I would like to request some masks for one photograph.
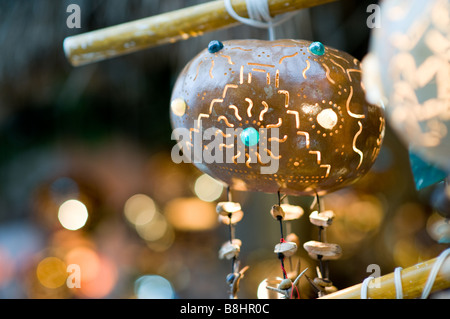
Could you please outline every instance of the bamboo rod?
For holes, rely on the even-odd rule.
[[[412,299],[420,297],[427,281],[431,270],[437,259],[435,258],[402,270],[401,273],[401,279],[404,299]],[[367,298],[372,299],[396,299],[396,292],[394,278],[394,273],[391,273],[376,279],[379,279],[379,287],[367,288]],[[445,262],[442,265],[437,275],[431,292],[439,291],[445,289],[450,288],[450,258],[447,258]],[[322,297],[318,299],[360,299],[362,283],[361,283]]]
[[[121,24],[98,30],[69,37],[65,39],[63,44],[65,55],[73,66],[79,66],[142,50],[150,47],[179,41],[203,35],[204,33],[236,25],[239,23],[231,17],[226,10],[223,0],[217,0],[142,19]],[[288,12],[316,6],[337,0],[268,0],[271,14],[273,16]],[[248,18],[245,0],[232,0],[232,5],[238,15]]]

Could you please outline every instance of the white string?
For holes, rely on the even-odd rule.
[[[404,268],[400,267],[396,267],[394,273],[394,281],[396,292],[396,298],[399,299],[403,299],[403,292],[401,278],[401,270]]]
[[[375,278],[372,276],[368,276],[363,282],[361,288],[360,297],[361,299],[365,299],[369,298],[367,296],[369,282]]]
[[[246,0],[247,11],[249,18],[245,18],[238,15],[233,8],[231,4],[231,0],[224,0],[224,4],[227,11],[234,19],[248,25],[259,28],[264,28],[268,29],[269,35],[269,40],[275,40],[275,33],[274,28],[284,22],[293,17],[297,12],[293,12],[287,13],[277,18],[273,18],[270,14],[268,0]]]
[[[431,271],[430,272],[429,276],[422,293],[421,299],[427,299],[430,293],[435,281],[437,275],[440,269],[445,261],[448,257],[450,253],[450,248],[448,248],[441,253],[434,264]]]

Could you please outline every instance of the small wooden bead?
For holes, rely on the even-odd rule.
[[[318,255],[322,256],[322,260],[332,260],[339,259],[342,254],[342,250],[340,246],[336,244],[319,242],[317,241],[310,241],[305,243],[304,243],[303,247],[308,253],[312,258],[318,260]]]
[[[284,219],[285,215],[285,213],[281,207],[281,206],[278,205],[274,205],[271,209],[271,215],[272,215],[274,219],[278,220],[278,218]]]
[[[320,213],[317,211],[312,212],[309,217],[311,223],[317,226],[322,227],[326,227],[330,226],[333,220],[335,215],[334,215],[333,211],[329,210],[328,211],[324,211]]]
[[[232,242],[228,241],[224,243],[219,251],[219,257],[220,259],[224,259],[224,258],[228,260],[238,256],[240,251],[240,248],[242,244],[241,240],[237,239],[233,239]]]
[[[302,207],[294,205],[286,204],[281,204],[281,207],[285,214],[284,219],[285,220],[293,220],[298,219],[303,215],[304,211]]]
[[[293,255],[297,251],[297,247],[296,243],[292,242],[284,242],[280,243],[275,246],[274,253],[278,253],[276,254],[282,253],[284,256],[289,257]]]
[[[297,246],[297,248],[300,244],[300,241],[298,236],[294,233],[291,233],[286,236],[286,241],[288,242],[292,242],[296,244]]]
[[[239,203],[233,202],[231,202],[227,201],[229,202],[219,202],[216,207],[216,210],[218,214],[225,216],[227,216],[241,210],[241,206]]]
[[[231,214],[231,224],[235,224],[242,220],[244,214],[242,210],[239,210],[239,211],[232,213]],[[229,225],[230,223],[230,218],[229,216],[221,215],[219,214],[218,218],[219,222],[224,223],[222,224]]]
[[[291,288],[292,286],[292,281],[289,279],[283,279],[278,286],[278,289],[285,290],[287,290]]]

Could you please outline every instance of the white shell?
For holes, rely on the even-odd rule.
[[[286,290],[291,288],[292,286],[292,281],[289,279],[283,279],[280,283],[277,288],[282,290]]]
[[[235,224],[242,220],[244,215],[243,211],[241,210],[238,211],[231,214],[231,224]],[[222,224],[229,225],[230,223],[230,218],[229,216],[219,215],[218,218],[219,222],[224,223]]]
[[[292,256],[297,251],[297,247],[296,243],[292,242],[283,242],[276,245],[275,246],[274,253],[282,253],[287,257]]]
[[[294,205],[286,204],[282,204],[280,205],[284,212],[285,213],[284,220],[293,220],[298,219],[303,215],[304,211],[302,207]]]
[[[309,217],[311,223],[317,226],[322,227],[326,227],[330,226],[335,216],[333,212],[334,211],[329,210],[319,213],[316,211],[312,212]]]
[[[303,247],[313,259],[318,259],[318,256],[321,255],[323,260],[332,260],[339,259],[342,254],[342,249],[339,245],[330,243],[326,243],[315,241],[309,241],[304,243]]]
[[[237,239],[233,239],[232,242],[228,241],[223,244],[219,251],[219,257],[220,259],[224,259],[224,258],[228,260],[238,256],[240,251],[240,248],[242,244],[241,240]]]
[[[325,280],[321,278],[317,277],[313,279],[314,283],[322,287],[330,287],[334,284],[329,280]]]
[[[285,216],[285,213],[281,206],[277,205],[272,206],[272,207],[270,212],[274,219],[276,219],[280,216],[283,220]]]
[[[225,216],[227,216],[241,210],[241,206],[239,203],[233,202],[227,201],[229,202],[219,202],[216,207],[216,210],[218,214]]]

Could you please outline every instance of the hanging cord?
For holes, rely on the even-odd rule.
[[[450,247],[442,252],[436,260],[431,270],[426,283],[424,287],[422,292],[421,299],[427,299],[430,293],[436,279],[438,273],[443,264],[450,254]],[[403,294],[401,280],[401,273],[402,267],[397,267],[394,272],[394,282],[396,291],[396,295],[397,299],[403,299]],[[361,286],[361,291],[360,293],[361,299],[367,299],[367,295],[368,285],[370,281],[375,278],[372,276],[368,276],[363,282]]]
[[[224,0],[224,4],[227,11],[231,17],[242,23],[255,27],[268,29],[269,35],[269,40],[273,41],[275,38],[275,33],[274,28],[292,18],[297,12],[291,12],[284,14],[280,17],[274,18],[270,15],[268,0],[246,0],[247,11],[249,18],[245,18],[238,15],[233,8],[231,4],[231,0]]]
[[[281,267],[283,275],[283,279],[286,279],[287,277],[287,273],[285,269],[284,261],[285,257],[283,253],[279,253],[278,256],[279,259],[281,264]],[[281,216],[277,216],[277,220],[279,221],[280,231],[280,243],[282,243],[286,242],[284,238],[283,225],[283,219]],[[278,190],[278,206],[282,206],[281,205],[282,198],[280,193]]]
[[[228,215],[229,221],[229,238],[230,244],[232,244],[234,239],[235,239],[234,225],[232,222],[232,214],[230,214]],[[232,259],[231,266],[231,273],[235,273],[235,268],[237,260],[236,256],[235,255]],[[232,201],[231,191],[229,185],[227,188],[227,201]]]
[[[324,261],[323,260],[323,256],[319,255],[318,254],[319,268],[321,273],[324,278],[328,278],[329,276],[329,272],[328,263]],[[318,240],[319,242],[326,241],[325,235],[325,231],[324,227],[320,226],[318,228]],[[321,202],[319,194],[316,191],[315,201],[317,206],[317,210],[320,215],[321,212]]]

